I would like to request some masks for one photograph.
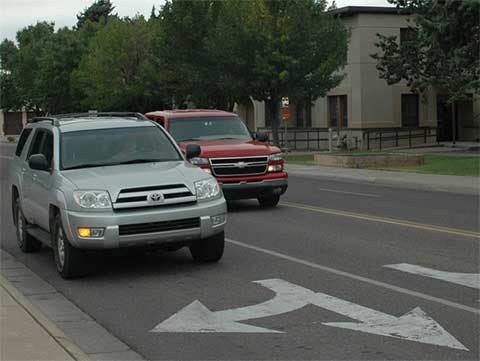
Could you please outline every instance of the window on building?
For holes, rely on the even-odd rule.
[[[415,29],[411,28],[401,28],[400,31],[400,43],[408,42],[409,41],[414,40],[416,36],[416,32]]]
[[[417,94],[402,94],[401,102],[402,102],[401,106],[402,118],[402,127],[419,127],[419,99]]]
[[[334,128],[338,127],[339,128],[347,128],[348,126],[347,95],[341,95],[339,96],[328,96],[328,104],[329,122],[329,126]]]

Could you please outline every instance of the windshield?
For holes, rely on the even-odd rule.
[[[247,127],[239,117],[235,116],[215,117],[203,117],[181,118],[177,118],[170,120],[169,127],[169,132],[177,142],[192,140],[214,140],[225,139],[248,140],[252,140],[252,137]]]
[[[170,161],[183,160],[174,146],[164,133],[156,126],[149,126],[147,127],[136,127],[120,128],[98,129],[63,133],[61,139],[61,168],[65,170],[72,169],[101,166],[135,163]]]

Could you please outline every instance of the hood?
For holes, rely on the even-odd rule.
[[[256,156],[269,155],[280,152],[279,148],[270,144],[252,140],[248,141],[242,140],[205,140],[207,141],[182,142],[179,144],[182,150],[185,150],[187,144],[196,144],[200,145],[202,151],[201,153],[201,157],[211,158],[226,157],[241,157]]]
[[[107,190],[112,198],[112,201],[116,199],[121,189],[172,184],[185,184],[194,194],[194,181],[207,178],[205,172],[187,162],[181,161],[176,161],[172,162],[166,162],[134,164],[87,168],[62,171],[63,176],[73,183],[78,189],[103,190]]]

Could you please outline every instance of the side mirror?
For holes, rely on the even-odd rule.
[[[44,154],[35,154],[31,156],[30,156],[28,162],[31,169],[43,171],[48,171],[50,170],[50,166]]]
[[[199,157],[201,153],[201,147],[197,144],[189,144],[186,146],[186,150],[185,155],[186,155],[186,159],[189,160],[193,158]]]
[[[268,142],[269,138],[267,133],[259,132],[257,132],[255,137],[256,139],[257,140],[261,142]]]

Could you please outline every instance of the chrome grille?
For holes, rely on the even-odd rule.
[[[268,164],[268,156],[260,156],[258,157],[247,157],[225,158],[214,158],[210,159],[213,174],[217,176],[236,176],[259,175],[266,173]]]
[[[196,196],[183,184],[172,184],[170,185],[164,185],[122,189],[113,205],[114,210],[123,210],[135,208],[150,207],[156,207],[170,205],[196,202]]]

